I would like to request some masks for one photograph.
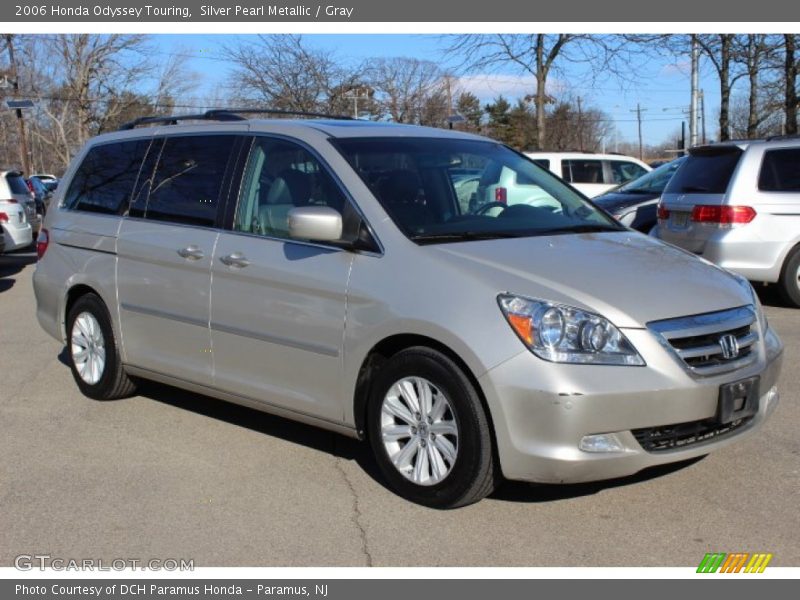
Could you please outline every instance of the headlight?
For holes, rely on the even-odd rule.
[[[553,362],[588,364],[644,366],[645,362],[618,328],[601,316],[568,306],[501,293],[498,297],[499,306],[511,327],[529,349],[538,357]]]

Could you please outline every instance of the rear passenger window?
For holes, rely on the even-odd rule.
[[[612,160],[613,161],[609,161],[611,167],[612,181],[611,183],[618,184],[623,184],[638,178],[648,172],[642,167],[633,162]]]
[[[68,209],[116,215],[122,215],[127,208],[131,192],[140,170],[140,166],[149,146],[149,140],[133,140],[123,142],[106,144],[95,146],[89,150],[71,182],[66,194],[64,204]]]
[[[759,177],[759,191],[785,191],[800,192],[800,148],[788,149],[772,150],[765,153]]]
[[[582,184],[592,183],[603,184],[603,169],[601,160],[579,160],[564,160],[562,163],[562,174],[564,179],[568,182]]]
[[[257,138],[253,145],[244,175],[234,227],[235,231],[280,238],[288,238],[288,213],[292,208],[307,206],[326,206],[336,209],[343,217],[343,239],[356,239],[360,218],[339,188],[313,155],[302,147],[289,141],[267,138]]]
[[[235,139],[234,135],[202,136],[187,135],[166,138],[153,178],[144,215],[146,219],[205,226],[214,226],[217,221],[222,185]]]

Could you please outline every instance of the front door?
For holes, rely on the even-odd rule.
[[[220,234],[212,264],[211,335],[214,358],[214,385],[226,391],[338,423],[344,418],[341,394],[342,353],[348,276],[354,255],[341,249],[289,239],[287,214],[294,207],[319,205],[330,206],[345,214],[345,237],[355,219],[352,207],[318,160],[306,149],[289,141],[258,136],[253,143],[245,168],[232,230]]]

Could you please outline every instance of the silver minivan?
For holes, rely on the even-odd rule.
[[[153,119],[92,139],[74,160],[56,194],[39,240],[34,285],[40,324],[66,346],[75,381],[85,395],[101,400],[132,395],[138,378],[156,380],[367,440],[390,487],[409,500],[439,508],[463,506],[487,496],[502,478],[551,483],[581,482],[630,475],[648,467],[704,455],[755,431],[777,406],[782,347],[748,282],[676,248],[622,227],[546,170],[496,141],[458,132],[382,123],[321,119],[246,120],[235,112],[215,111],[190,122],[179,118]],[[510,170],[551,198],[544,205],[510,204],[488,197],[465,210],[453,183],[465,175]]]
[[[666,187],[659,208],[659,224],[656,235],[661,239],[681,247],[723,267],[739,273],[751,281],[776,284],[786,302],[800,308],[800,137],[779,137],[766,140],[730,142],[692,148],[689,156]]]

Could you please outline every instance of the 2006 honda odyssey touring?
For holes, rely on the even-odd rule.
[[[193,118],[148,119],[91,140],[70,166],[40,235],[34,283],[39,321],[47,332],[67,345],[73,376],[84,395],[101,400],[131,395],[138,378],[156,380],[368,440],[386,480],[402,497],[437,508],[465,505],[489,494],[500,478],[553,483],[580,482],[629,475],[648,467],[707,454],[757,430],[776,406],[782,349],[748,281],[676,248],[620,226],[553,175],[496,141],[458,132],[390,124],[327,119],[245,119],[233,111],[214,111]],[[508,171],[532,189],[537,202],[505,204],[485,174],[501,177]],[[468,168],[482,183],[469,189],[453,185]]]

